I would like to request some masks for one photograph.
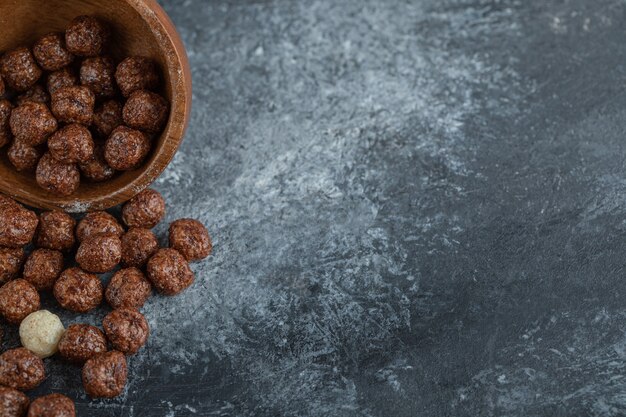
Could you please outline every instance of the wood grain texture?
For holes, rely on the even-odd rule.
[[[79,189],[74,195],[67,197],[59,196],[41,189],[36,182],[33,173],[17,173],[6,157],[6,152],[2,152],[0,158],[0,191],[5,193],[30,206],[49,209],[60,209],[71,212],[79,212],[105,209],[126,201],[149,185],[162,173],[173,157],[182,141],[189,118],[191,103],[191,75],[187,56],[181,40],[172,22],[155,0],[109,0],[105,2],[93,0],[5,0],[0,3],[0,51],[6,51],[22,45],[30,46],[41,36],[52,31],[63,31],[74,17],[84,14],[94,15],[110,26],[113,34],[109,50],[117,59],[132,55],[146,56],[158,62],[163,76],[163,93],[170,103],[171,109],[168,124],[160,137],[155,139],[150,156],[139,169],[122,173],[111,180],[103,183],[91,183],[83,181]]]

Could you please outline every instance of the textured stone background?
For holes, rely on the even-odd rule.
[[[131,360],[128,391],[117,401],[90,402],[81,391],[79,372],[53,359],[47,366],[51,377],[38,392],[65,391],[77,399],[80,416],[123,416],[616,416],[626,414],[625,216],[626,177],[623,168],[626,151],[626,3],[622,0],[247,0],[215,1],[163,0],[188,48],[194,76],[194,104],[190,130],[175,160],[155,186],[171,202],[167,219],[196,216],[206,223],[215,240],[215,253],[208,261],[194,266],[198,279],[193,289],[174,299],[154,297],[145,310],[153,331],[148,347]],[[64,321],[99,321],[100,316],[84,318],[63,314]]]

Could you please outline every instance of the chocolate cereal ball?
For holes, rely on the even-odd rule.
[[[0,417],[21,417],[25,416],[29,405],[29,400],[27,396],[18,390],[8,387],[0,386]]]
[[[37,84],[16,98],[16,105],[20,106],[27,102],[33,102],[38,103],[49,104],[50,100],[50,96],[46,90],[41,85]]]
[[[66,31],[65,36],[66,44],[69,51],[75,55],[88,57],[100,55],[104,47],[108,40],[109,33],[106,27],[95,18],[90,16],[80,16],[73,19]]]
[[[18,172],[31,171],[35,170],[39,160],[43,154],[42,150],[38,147],[32,146],[17,138],[8,149],[7,154],[9,160],[14,167]]]
[[[49,136],[56,131],[58,126],[57,121],[45,104],[28,101],[12,110],[9,122],[12,133],[17,139],[22,140],[29,145],[34,146],[44,143]]]
[[[68,251],[72,249],[75,243],[74,230],[76,226],[76,222],[69,214],[58,211],[41,212],[39,226],[35,242],[37,247],[42,248],[60,251]]]
[[[150,59],[143,57],[128,57],[121,62],[117,67],[115,74],[115,78],[123,96],[127,97],[137,90],[153,90],[157,88],[159,84],[159,74],[156,64]]]
[[[58,393],[54,393],[34,399],[29,408],[27,417],[76,417],[75,406],[73,401],[66,396]]]
[[[147,276],[158,292],[164,295],[175,295],[181,292],[192,284],[195,278],[193,273],[186,259],[177,250],[169,248],[158,249],[156,254],[148,261],[147,268]]]
[[[96,97],[92,91],[87,87],[83,86],[70,86],[59,88],[52,93],[51,108],[52,112],[60,122],[69,123],[77,123],[85,125],[90,125],[92,121]]]
[[[95,211],[87,214],[78,224],[76,231],[76,236],[80,243],[89,238],[99,235],[108,234],[114,235],[119,237],[123,235],[124,229],[114,217],[105,211]]]
[[[6,100],[0,100],[0,148],[6,145],[10,142],[12,137],[12,133],[10,127],[10,118],[11,112],[13,107],[10,101]]]
[[[151,294],[151,285],[139,268],[131,267],[116,272],[109,283],[105,292],[105,297],[107,301],[115,310],[123,307],[136,308],[142,307]]]
[[[74,58],[70,52],[66,49],[64,37],[61,33],[49,33],[38,40],[33,47],[33,54],[41,67],[42,68],[47,71],[55,71],[67,66],[72,62]]]
[[[149,327],[145,318],[140,312],[133,308],[122,307],[114,310],[105,317],[103,321],[103,328],[108,339],[114,348],[128,355],[133,355],[146,343],[149,333]]]
[[[12,89],[19,92],[28,90],[38,81],[42,74],[42,72],[35,60],[29,49],[25,47],[20,47],[4,54],[0,59],[0,70],[4,80],[8,85]]]
[[[169,228],[169,246],[177,250],[189,261],[199,260],[207,257],[212,252],[212,242],[207,230],[201,222],[193,219],[179,219],[172,223]]]
[[[95,94],[97,98],[109,98],[115,96],[116,90],[115,79],[114,81],[115,65],[113,59],[108,56],[99,56],[101,57],[87,58],[82,62],[80,70],[80,80],[81,84],[90,88]]]
[[[24,279],[17,279],[5,283],[0,289],[0,313],[10,324],[18,324],[27,316],[40,308],[40,298],[38,293],[34,286]]]
[[[93,398],[113,398],[121,394],[126,384],[127,376],[127,365],[125,355],[118,351],[111,351],[96,355],[87,361],[84,366],[82,372],[82,378],[84,387],[87,394]]]
[[[64,196],[68,196],[74,193],[78,188],[80,184],[80,173],[76,165],[63,163],[56,161],[48,151],[39,160],[36,170],[36,180],[40,187],[53,193],[59,194]]]
[[[48,93],[52,94],[59,89],[63,87],[67,87],[74,86],[78,84],[78,78],[71,69],[71,68],[67,67],[60,70],[53,72],[48,75],[47,84]]]
[[[160,193],[152,189],[145,189],[139,193],[124,205],[122,211],[122,219],[127,226],[132,227],[137,227],[150,229],[156,226],[165,215],[165,202]]]
[[[31,242],[39,222],[37,215],[32,211],[25,208],[11,199],[5,198],[0,205],[0,246],[5,247],[18,248],[26,245]]]
[[[123,119],[126,125],[132,128],[152,133],[159,133],[165,125],[167,121],[169,110],[168,102],[158,94],[144,90],[140,90],[132,93],[126,102],[123,109]]]
[[[109,166],[104,157],[104,146],[95,145],[93,156],[87,161],[79,164],[79,167],[83,176],[89,180],[96,182],[101,182],[110,179],[115,175],[115,171]]]
[[[150,230],[142,228],[131,228],[121,237],[122,249],[122,264],[126,266],[143,267],[154,253],[158,250],[159,246],[157,238]]]
[[[25,257],[25,251],[21,248],[10,248],[0,247],[0,284],[3,284],[17,277],[23,265]]]
[[[85,324],[72,324],[67,329],[60,341],[58,347],[60,355],[66,360],[70,362],[81,364],[96,355],[107,351],[107,341],[103,332],[96,327]]]
[[[33,353],[24,348],[17,348],[6,351],[0,355],[0,385],[24,391],[32,389],[38,386],[45,378],[45,371],[43,361]]]
[[[150,149],[150,140],[144,133],[124,126],[118,126],[110,135],[105,144],[104,153],[105,159],[110,166],[116,170],[123,171],[136,168],[146,157]]]
[[[63,255],[60,251],[47,249],[35,249],[29,256],[24,265],[23,278],[34,286],[38,291],[52,289],[56,281],[63,269],[64,263]]]
[[[88,161],[93,156],[94,148],[94,143],[90,131],[84,126],[77,124],[70,124],[65,126],[52,135],[48,141],[48,148],[51,155],[58,161],[64,163],[80,163]]]
[[[116,267],[120,262],[122,253],[122,248],[120,238],[114,235],[98,235],[86,239],[80,244],[76,256],[76,261],[84,270],[95,273],[104,273],[109,271]]]
[[[90,274],[78,268],[74,267],[68,269],[61,273],[54,286],[53,293],[55,298],[63,308],[71,311],[83,313],[87,312],[97,307],[101,303],[102,299],[103,288],[100,280],[96,275]]]
[[[109,100],[96,109],[94,113],[93,124],[98,134],[104,138],[108,138],[114,129],[123,124],[122,115],[122,105],[117,100]]]

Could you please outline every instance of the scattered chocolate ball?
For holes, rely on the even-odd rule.
[[[137,90],[153,90],[158,87],[160,78],[157,67],[153,61],[147,58],[137,56],[124,59],[117,67],[115,74],[115,78],[123,96],[127,97]]]
[[[7,151],[7,156],[10,162],[18,172],[30,171],[34,171],[43,153],[39,148],[30,145],[21,140],[16,139],[12,144]]]
[[[87,87],[83,86],[70,86],[59,88],[52,93],[51,108],[52,112],[60,122],[69,123],[77,123],[85,125],[90,125],[92,121],[96,97],[92,91]]]
[[[167,121],[169,110],[169,106],[167,100],[155,93],[144,90],[140,90],[132,93],[125,103],[123,110],[123,119],[126,125],[132,128],[152,133],[157,133],[161,131]]]
[[[146,157],[150,149],[150,141],[147,135],[139,131],[123,126],[118,126],[110,135],[105,144],[104,153],[105,159],[110,166],[116,170],[123,171],[136,168]]]
[[[122,105],[117,100],[110,100],[105,102],[99,107],[94,112],[93,124],[98,134],[104,138],[108,138],[114,129],[123,124],[122,115]]]
[[[107,351],[107,341],[103,332],[96,327],[85,324],[72,324],[67,329],[60,341],[58,347],[60,355],[66,360],[70,362],[82,364],[89,359],[96,355]]]
[[[9,120],[11,131],[16,138],[32,146],[40,145],[45,142],[48,137],[57,130],[58,125],[56,120],[46,105],[42,103],[28,101],[23,104],[13,109]]]
[[[59,89],[63,87],[69,87],[74,86],[78,84],[78,78],[71,69],[72,68],[67,67],[54,72],[53,72],[48,75],[47,86],[48,92],[52,94]]]
[[[11,199],[5,198],[0,206],[0,246],[5,247],[18,248],[26,245],[31,242],[39,222],[36,213],[25,208]]]
[[[29,256],[24,265],[23,278],[34,286],[39,291],[52,289],[56,281],[63,269],[64,263],[63,255],[60,251],[47,249],[35,249]]]
[[[122,219],[128,227],[138,227],[148,229],[155,227],[161,221],[165,214],[165,202],[160,193],[152,189],[145,189],[136,195],[123,206],[122,213]]]
[[[143,306],[150,296],[152,291],[150,282],[145,277],[139,268],[131,267],[116,272],[109,283],[105,292],[105,297],[107,301],[115,310],[124,307],[135,308],[137,309]],[[124,351],[122,348],[118,350]]]
[[[64,37],[61,33],[49,33],[38,40],[33,47],[33,54],[41,68],[47,71],[55,71],[67,66],[73,61],[73,55],[66,49]]]
[[[37,247],[42,248],[60,251],[68,251],[72,249],[75,243],[74,230],[76,222],[69,214],[58,211],[41,212],[39,226],[35,243]]]
[[[122,264],[128,267],[143,267],[159,248],[158,240],[154,234],[150,230],[141,228],[131,228],[121,237],[122,249]]]
[[[54,393],[34,399],[29,408],[27,417],[76,417],[75,406],[73,401],[66,396],[58,393]]]
[[[85,271],[96,273],[104,273],[109,271],[116,267],[120,262],[122,253],[122,248],[120,238],[114,235],[99,235],[85,239],[81,242],[76,255],[76,261]]]
[[[73,163],[84,163],[92,158],[94,150],[94,143],[90,131],[84,126],[77,124],[70,124],[65,126],[52,135],[48,141],[48,149],[53,158],[59,162],[68,164]]]
[[[103,146],[96,145],[92,156],[87,162],[79,163],[79,167],[83,176],[87,179],[96,182],[101,182],[110,179],[115,175],[115,171],[109,166],[104,157],[104,150]]]
[[[207,230],[201,222],[193,219],[179,219],[172,223],[169,228],[169,241],[170,247],[177,250],[189,261],[194,261],[206,258],[212,252],[212,242]]]
[[[46,90],[41,85],[37,84],[16,98],[16,102],[17,106],[21,106],[27,102],[32,102],[46,104],[46,105],[50,103],[50,96]]]
[[[71,311],[83,313],[87,312],[97,307],[102,301],[103,288],[100,280],[96,275],[88,273],[78,268],[74,267],[68,269],[61,273],[54,286],[53,293],[55,298],[63,308]]]
[[[103,328],[108,339],[114,348],[127,355],[133,355],[145,344],[149,335],[149,327],[145,318],[140,312],[133,308],[122,307],[114,310],[105,317],[103,321]]]
[[[4,54],[0,59],[0,71],[5,82],[14,90],[19,92],[28,90],[38,81],[42,74],[42,72],[35,60],[29,49],[25,47],[20,47]]]
[[[6,321],[12,324],[18,324],[27,316],[40,308],[40,298],[38,293],[34,286],[24,279],[15,279],[4,284],[0,289],[0,314],[4,317]]]
[[[66,31],[65,38],[67,49],[74,55],[91,57],[96,56],[101,54],[109,36],[108,30],[96,18],[89,16],[80,16],[73,19]]]
[[[126,384],[127,376],[127,365],[125,355],[118,351],[111,351],[96,355],[87,361],[84,366],[82,372],[82,379],[85,390],[90,397],[95,398],[114,398],[122,393]]]
[[[29,404],[29,400],[27,396],[18,390],[8,387],[0,386],[0,417],[22,417],[26,415]]]
[[[48,151],[39,160],[36,170],[36,180],[40,187],[51,192],[66,196],[73,194],[78,188],[80,184],[80,173],[76,165],[63,163],[56,161]]]
[[[164,295],[175,295],[181,292],[192,284],[195,278],[193,273],[186,259],[177,250],[169,248],[164,248],[158,250],[154,256],[148,261],[147,268],[147,276],[158,292]]]
[[[110,98],[116,95],[116,88],[114,76],[115,70],[115,65],[113,59],[108,56],[98,56],[100,57],[88,58],[83,61],[80,70],[80,80],[81,84],[90,88],[95,94],[97,98]]]
[[[24,348],[18,348],[5,351],[0,356],[0,385],[2,385],[22,391],[30,390],[38,386],[45,378],[45,371],[43,361],[33,353]]]
[[[3,284],[17,277],[23,265],[25,257],[25,251],[21,248],[10,248],[0,247],[0,284]]]
[[[10,117],[13,106],[8,100],[0,100],[0,148],[5,146],[11,141],[12,137],[12,133],[10,127]]]
[[[95,236],[109,234],[120,237],[124,234],[124,229],[114,217],[105,211],[95,211],[87,214],[78,224],[76,231],[76,236],[79,242],[82,242],[87,239]]]

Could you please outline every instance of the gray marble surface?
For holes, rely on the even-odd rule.
[[[115,416],[617,416],[626,415],[626,304],[625,254],[626,138],[626,3],[621,0],[235,0],[227,1],[163,0],[163,4],[178,27],[189,51],[195,85],[192,122],[179,154],[155,186],[170,201],[168,220],[194,216],[205,222],[214,237],[215,253],[208,261],[193,265],[198,279],[191,290],[175,298],[154,297],[144,309],[153,331],[147,347],[130,361],[130,383],[119,400],[90,402],[81,391],[79,370],[51,359],[48,365],[50,378],[37,392],[62,391],[76,398],[80,416],[104,417]],[[65,321],[99,321],[105,310],[94,317],[63,316]]]

